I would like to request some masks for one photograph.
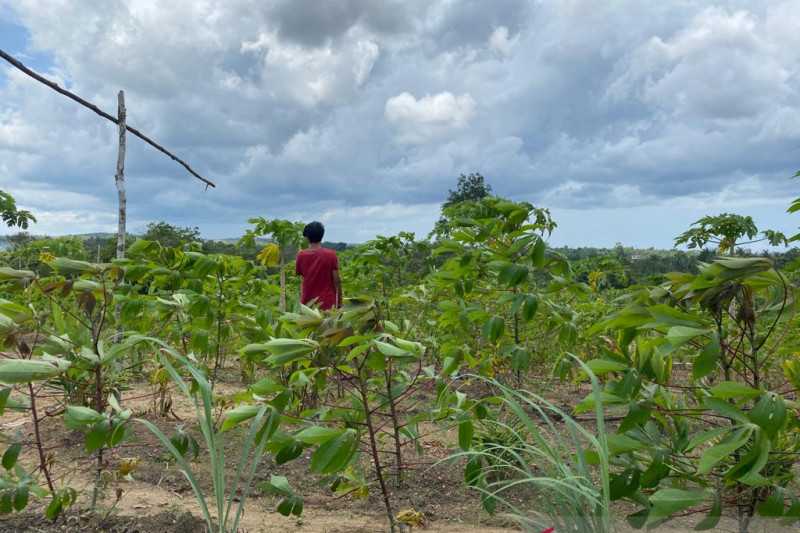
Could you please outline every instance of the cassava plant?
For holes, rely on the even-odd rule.
[[[800,445],[800,423],[797,416],[798,405],[792,398],[800,383],[793,359],[782,362],[777,355],[795,309],[795,290],[767,258],[721,257],[702,267],[699,274],[673,274],[667,283],[628,295],[627,305],[593,327],[594,332],[605,332],[601,356],[586,363],[595,373],[605,378],[605,389],[599,395],[595,392],[578,406],[578,411],[591,408],[599,397],[607,405],[627,406],[627,413],[617,432],[608,439],[617,473],[612,479],[612,499],[630,499],[642,508],[628,518],[635,526],[652,526],[679,515],[704,513],[696,529],[713,529],[727,509],[734,513],[741,533],[748,531],[755,516],[792,522],[800,519],[800,502],[793,488]],[[687,375],[678,370],[677,362],[688,362],[692,371]]]
[[[424,350],[421,344],[397,337],[397,325],[381,319],[379,307],[369,300],[348,300],[343,309],[328,313],[301,306],[299,312],[286,315],[284,333],[294,333],[296,337],[272,339],[268,342],[246,346],[242,352],[258,361],[258,365],[274,370],[289,368],[291,372],[286,388],[267,378],[254,386],[291,393],[290,405],[300,408],[310,392],[318,397],[316,406],[293,413],[303,425],[298,432],[283,435],[270,445],[275,446],[276,460],[281,463],[299,456],[304,447],[313,444],[320,446],[311,458],[311,471],[332,478],[332,489],[338,493],[366,494],[370,486],[378,485],[391,531],[396,527],[389,480],[393,475],[397,484],[402,483],[404,472],[411,467],[406,461],[404,449],[418,441],[418,422],[432,417],[431,413],[412,414],[410,409],[415,403],[414,394],[426,382],[434,377],[433,368],[425,367],[422,360]],[[371,472],[362,472],[360,458],[363,452],[371,465]],[[332,394],[328,385],[337,384],[338,393]],[[390,472],[386,457],[393,457],[393,468]],[[389,436],[388,446],[384,445],[383,435]]]

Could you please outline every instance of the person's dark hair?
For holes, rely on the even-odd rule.
[[[303,231],[303,236],[307,238],[310,243],[317,243],[321,242],[324,235],[325,230],[323,224],[317,221],[315,221],[306,225]]]

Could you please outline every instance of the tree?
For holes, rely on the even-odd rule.
[[[464,206],[465,210],[469,211],[469,206],[491,195],[492,190],[490,185],[485,182],[485,178],[479,173],[471,173],[468,175],[461,174],[458,179],[457,185],[455,190],[449,190],[447,199],[442,205],[440,218],[436,223],[429,237],[434,236],[440,239],[448,237],[450,233],[451,220],[454,214],[457,216],[461,214],[455,212],[458,206]],[[449,214],[445,212],[449,210]]]
[[[35,217],[28,211],[18,209],[14,198],[7,192],[0,190],[0,217],[8,227],[18,227],[24,230],[28,228],[30,222],[36,222]]]
[[[198,227],[183,227],[175,226],[163,221],[150,223],[149,222],[146,233],[141,237],[146,240],[159,242],[163,247],[172,248],[196,241],[200,239],[200,233]]]
[[[477,201],[487,196],[491,195],[492,190],[490,185],[485,182],[485,178],[479,173],[471,173],[468,175],[460,174],[457,185],[455,190],[449,190],[448,198],[442,207],[447,207],[467,201]]]
[[[760,231],[751,217],[728,213],[724,213],[716,216],[706,216],[693,223],[690,229],[678,236],[675,240],[675,245],[687,244],[689,248],[702,248],[708,243],[716,245],[720,254],[728,253],[734,256],[736,247],[766,241],[773,246],[788,245],[788,240],[783,233],[773,230]],[[750,240],[741,241],[745,237]]]

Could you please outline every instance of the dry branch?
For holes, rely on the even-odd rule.
[[[103,111],[95,105],[87,101],[75,94],[62,88],[54,82],[38,74],[27,67],[21,62],[0,48],[0,57],[19,70],[55,91],[75,101],[104,118],[118,125],[118,119]],[[215,187],[215,184],[200,175],[195,171],[184,161],[133,127],[126,125],[127,130],[184,167],[192,175],[203,182],[208,186]]]

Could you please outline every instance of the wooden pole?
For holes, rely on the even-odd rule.
[[[116,257],[120,259],[125,257],[126,223],[126,194],[124,176],[124,172],[126,148],[126,109],[125,104],[124,91],[120,90],[118,94],[118,111],[117,118],[118,122],[119,138],[118,154],[115,179],[116,186],[118,194],[118,224],[116,250]]]

